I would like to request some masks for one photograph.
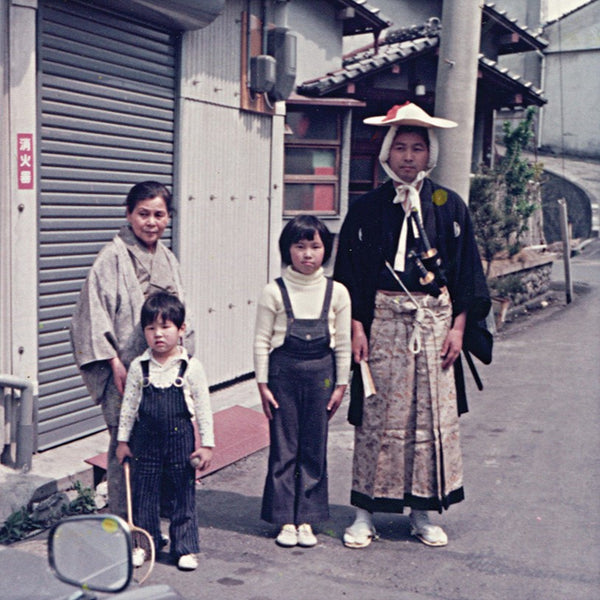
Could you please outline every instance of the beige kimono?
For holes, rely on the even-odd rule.
[[[124,487],[118,482],[122,477],[122,471],[114,453],[116,449],[116,434],[121,405],[121,397],[116,388],[108,360],[118,356],[127,369],[136,356],[141,355],[147,347],[140,322],[141,309],[145,299],[154,291],[164,290],[174,293],[185,303],[185,299],[178,261],[171,251],[159,242],[154,253],[150,253],[136,238],[127,224],[100,252],[89,272],[80,294],[72,319],[70,331],[75,360],[92,400],[101,405],[111,438],[108,470],[109,498],[111,509],[118,514],[124,514]],[[187,318],[186,323],[186,334],[184,345],[191,355],[194,350],[193,329]]]

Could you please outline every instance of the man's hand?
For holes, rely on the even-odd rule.
[[[368,361],[368,341],[361,322],[353,319],[352,322],[352,352],[354,360],[357,364],[362,360]]]
[[[447,369],[452,366],[462,350],[464,331],[466,323],[466,311],[455,317],[454,322],[445,339],[441,349],[442,369]]]

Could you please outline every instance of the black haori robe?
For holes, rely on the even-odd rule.
[[[414,295],[426,308],[424,322],[421,326],[421,351],[415,355],[409,350],[409,340],[414,329],[416,308],[406,295],[388,294],[377,291],[385,259],[392,261],[396,249],[390,243],[389,207],[395,196],[393,185],[389,182],[357,200],[348,213],[340,234],[334,277],[346,285],[351,294],[353,319],[362,322],[370,342],[370,363],[377,394],[362,402],[362,387],[358,370],[353,374],[350,420],[356,426],[351,503],[374,512],[401,512],[405,506],[426,510],[441,510],[464,498],[458,424],[458,415],[467,410],[462,370],[441,370],[440,348],[455,316],[466,310],[470,318],[483,319],[489,310],[490,301],[467,207],[457,194],[426,179],[420,193],[422,218],[429,238],[440,254],[447,279],[449,295],[443,294],[438,298],[421,294]]]

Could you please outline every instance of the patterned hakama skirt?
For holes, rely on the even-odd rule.
[[[452,309],[449,296],[446,291],[437,298],[423,294],[411,294],[421,306],[419,312],[407,294],[377,291],[375,311],[370,337],[369,364],[377,393],[364,400],[362,425],[355,428],[355,439],[351,504],[373,512],[402,512],[405,506],[421,510],[441,510],[464,499],[462,459],[460,447],[458,416],[453,368],[442,370],[440,352],[452,321]]]

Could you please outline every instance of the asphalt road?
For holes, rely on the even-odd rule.
[[[497,337],[493,364],[480,370],[486,388],[481,393],[471,386],[470,413],[460,419],[464,457],[466,500],[433,519],[444,526],[451,542],[444,548],[429,548],[410,537],[407,516],[377,514],[374,521],[381,537],[365,550],[348,550],[341,543],[342,530],[352,522],[353,510],[348,506],[353,430],[345,421],[344,406],[332,421],[329,450],[331,519],[317,528],[319,545],[311,549],[281,549],[274,544],[275,528],[258,520],[267,453],[262,451],[204,479],[197,493],[202,548],[199,570],[184,574],[164,560],[157,564],[148,583],[167,583],[189,600],[303,600],[310,597],[355,600],[395,599],[400,600],[592,600],[600,598],[600,425],[600,244],[595,240],[572,264],[577,293],[572,303],[560,309],[523,318]],[[43,564],[43,539],[34,539],[11,546]],[[34,586],[48,588],[49,572],[36,574]],[[34,594],[18,595],[0,594],[2,598],[37,598]],[[554,275],[561,280],[562,265],[555,262]],[[35,570],[29,565],[29,580]],[[28,586],[21,576],[19,586]]]

